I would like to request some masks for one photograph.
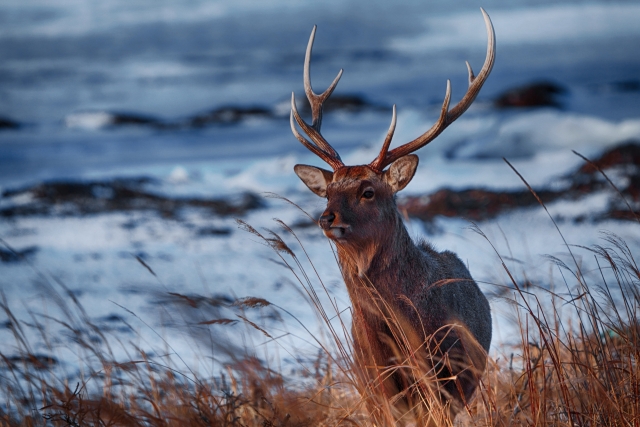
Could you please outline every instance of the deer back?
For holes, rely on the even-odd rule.
[[[384,386],[391,393],[404,392],[404,401],[410,400],[408,390],[418,387],[420,375],[405,375],[401,370],[389,375],[386,367],[404,364],[408,357],[424,364],[426,371],[438,373],[436,382],[442,382],[442,398],[451,402],[452,414],[460,410],[472,395],[478,383],[478,377],[484,368],[491,339],[491,317],[489,304],[461,260],[450,251],[438,252],[425,242],[415,244],[409,236],[395,202],[395,194],[409,184],[418,166],[418,157],[412,153],[428,144],[470,107],[491,71],[495,58],[495,40],[491,20],[482,8],[488,35],[487,57],[477,78],[467,62],[469,87],[461,100],[450,109],[451,87],[449,81],[438,120],[430,129],[412,141],[390,149],[397,118],[395,104],[392,111],[392,120],[378,156],[368,165],[346,166],[337,152],[321,134],[323,104],[335,88],[342,74],[342,69],[326,91],[320,94],[313,93],[310,78],[310,59],[316,28],[312,31],[307,48],[304,66],[304,88],[312,110],[312,124],[306,123],[298,113],[294,94],[292,94],[290,122],[293,135],[307,148],[331,166],[332,170],[306,165],[296,165],[294,171],[312,192],[327,199],[327,207],[317,222],[325,235],[335,243],[342,272],[353,307],[353,322],[352,327],[356,357],[360,367],[373,379],[385,377]],[[296,126],[300,127],[307,137],[301,136]]]

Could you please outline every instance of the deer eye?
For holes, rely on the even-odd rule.
[[[366,199],[370,199],[374,197],[374,191],[372,190],[367,190],[363,193],[362,197]]]

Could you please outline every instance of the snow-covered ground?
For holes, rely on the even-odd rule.
[[[288,198],[316,217],[324,202],[309,192],[291,170],[296,163],[323,165],[296,141],[279,111],[292,92],[302,93],[302,59],[311,25],[319,24],[312,64],[313,85],[319,92],[341,67],[346,68],[336,94],[359,94],[376,107],[359,112],[337,112],[325,115],[322,132],[349,164],[368,163],[375,157],[388,126],[391,103],[399,107],[395,144],[411,140],[427,129],[436,118],[447,78],[452,79],[454,101],[461,96],[466,84],[465,59],[479,71],[485,50],[486,35],[481,15],[474,2],[393,2],[394,6],[361,1],[325,3],[321,6],[281,0],[272,2],[196,0],[179,5],[110,0],[97,3],[28,1],[1,5],[0,115],[21,123],[18,129],[0,131],[0,190],[13,190],[52,180],[107,180],[126,177],[150,177],[149,191],[170,197],[233,198],[247,192],[261,194],[272,192]],[[498,48],[496,66],[476,104],[426,149],[420,150],[421,165],[404,195],[421,195],[443,188],[522,189],[524,184],[501,159],[506,156],[533,187],[551,187],[584,162],[571,149],[593,158],[621,141],[640,140],[640,8],[636,3],[521,1],[506,5],[496,0],[483,5],[494,21]],[[0,286],[12,310],[26,321],[29,310],[61,316],[46,282],[60,291],[59,281],[73,292],[94,321],[106,325],[113,314],[138,327],[143,345],[158,351],[166,345],[146,326],[120,306],[128,308],[162,335],[194,367],[208,350],[185,338],[183,323],[194,322],[163,297],[168,292],[226,298],[261,297],[287,310],[319,337],[318,320],[291,272],[275,261],[278,256],[257,237],[239,229],[233,216],[212,215],[196,208],[186,208],[172,219],[150,211],[118,211],[76,216],[43,215],[0,218],[0,238],[14,249],[38,248],[25,262],[0,262]],[[555,277],[545,253],[568,260],[567,248],[544,210],[537,208],[514,210],[478,224],[517,274],[543,286]],[[462,219],[439,219],[428,227],[414,219],[406,224],[416,238],[427,237],[437,248],[456,251],[492,300],[495,320],[494,352],[513,336],[512,324],[499,314],[507,308],[498,297],[506,278],[492,247]],[[349,304],[330,245],[317,228],[304,226],[306,215],[281,199],[264,197],[264,208],[249,211],[240,218],[260,231],[264,227],[280,232],[302,260],[306,258],[298,242],[274,221],[275,217],[292,226],[341,311]],[[599,230],[608,230],[624,238],[633,249],[640,245],[640,228],[632,221],[572,222],[571,218],[605,210],[612,195],[598,193],[575,201],[559,200],[547,206],[554,217],[570,218],[558,224],[568,243],[589,246],[600,242]],[[261,106],[274,113],[272,118],[254,117],[235,124],[215,124],[201,128],[161,128],[147,125],[113,126],[113,114],[122,111],[174,123],[209,110],[229,105],[242,107]],[[559,98],[562,108],[496,110],[490,101],[507,88],[548,79],[567,89]],[[280,341],[312,356],[315,350],[306,331],[280,311],[290,335]],[[236,335],[243,325],[206,327],[239,345],[261,344]],[[285,326],[265,308],[250,315],[274,335]],[[6,195],[0,201],[1,208],[31,201]],[[1,329],[3,352],[10,352],[9,329]],[[589,266],[593,255],[576,247],[580,260]],[[59,350],[72,371],[74,358]]]

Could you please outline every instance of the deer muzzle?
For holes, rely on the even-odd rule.
[[[325,212],[320,218],[318,222],[324,233],[326,237],[333,239],[342,239],[351,231],[351,226],[346,224],[341,223],[341,221],[336,221],[336,215],[331,212]]]

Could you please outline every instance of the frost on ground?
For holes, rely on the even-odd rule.
[[[218,198],[184,196],[185,180],[175,181],[175,170],[164,179],[115,179],[99,181],[51,182],[5,192],[0,209],[0,235],[3,239],[2,286],[14,312],[26,318],[45,313],[62,315],[70,309],[60,302],[60,295],[73,295],[102,331],[118,331],[123,321],[136,326],[141,346],[158,355],[162,350],[179,353],[186,363],[212,369],[235,352],[253,352],[267,363],[283,363],[292,374],[296,372],[295,358],[314,358],[318,350],[311,337],[324,334],[308,296],[284,262],[290,262],[299,278],[303,268],[329,308],[336,304],[335,320],[349,321],[349,303],[331,246],[314,223],[324,203],[291,181],[289,198],[299,203],[308,215],[292,203],[268,193],[238,193]],[[470,187],[463,176],[461,185],[422,193],[414,188],[398,200],[399,209],[406,215],[408,228],[416,239],[427,238],[440,250],[452,250],[461,257],[492,302],[495,327],[494,351],[499,352],[516,335],[501,298],[514,290],[497,257],[501,255],[521,285],[529,288],[557,286],[561,277],[544,255],[570,262],[568,250],[552,219],[568,243],[589,246],[601,243],[600,229],[622,236],[633,247],[637,247],[640,231],[633,217],[638,209],[640,144],[625,143],[604,151],[593,163],[573,167],[575,154],[566,153],[567,164],[573,165],[542,183],[540,177],[534,177],[536,195],[546,204],[548,213],[503,161],[491,163],[511,176],[509,185]],[[232,311],[236,300],[256,296],[278,306],[249,311],[252,321],[271,335],[257,340]],[[238,217],[265,236],[271,230],[279,234],[302,262],[299,267],[286,254],[282,259],[259,238],[238,228]],[[284,162],[278,159],[249,165],[230,182],[243,181],[249,189],[270,167]],[[55,360],[73,373],[72,356],[60,337]],[[579,248],[572,249],[587,271],[593,268],[589,252]],[[214,348],[214,364],[204,363],[201,356]],[[489,241],[471,229],[474,220]],[[41,354],[50,356],[46,343],[40,342]],[[182,177],[191,175],[187,169],[179,171]],[[285,171],[274,176],[280,181]],[[157,340],[158,332],[167,342]],[[8,327],[0,331],[8,336]]]
[[[391,105],[398,104],[398,124],[393,144],[414,140],[437,119],[447,79],[451,79],[455,103],[466,87],[465,59],[477,70],[484,56],[486,33],[474,1],[425,5],[414,1],[342,4],[300,3],[281,0],[266,3],[195,0],[181,7],[108,0],[79,9],[73,1],[49,6],[38,0],[0,4],[0,15],[12,16],[0,30],[0,46],[5,54],[0,91],[6,95],[0,113],[0,289],[25,331],[33,336],[43,364],[55,360],[76,375],[78,356],[67,345],[80,339],[105,340],[97,332],[111,332],[157,356],[178,352],[191,367],[216,371],[206,355],[213,349],[243,349],[273,363],[315,353],[319,323],[295,276],[260,238],[237,228],[236,217],[263,233],[265,228],[277,231],[296,254],[313,283],[321,290],[317,272],[342,318],[348,322],[349,304],[331,247],[314,224],[325,203],[305,188],[291,170],[296,163],[324,166],[296,142],[289,129],[289,93],[301,96],[304,49],[312,24],[320,24],[313,62],[314,85],[328,84],[340,67],[346,70],[323,120],[323,131],[348,164],[369,163],[377,154],[389,123]],[[421,163],[414,179],[397,200],[414,238],[428,238],[438,249],[457,252],[487,294],[492,296],[496,335],[493,352],[512,335],[511,320],[501,317],[502,297],[512,289],[499,260],[499,253],[523,286],[560,286],[565,280],[546,254],[574,263],[551,217],[570,244],[587,246],[600,243],[600,229],[619,234],[634,249],[638,247],[639,148],[638,5],[597,1],[590,5],[520,0],[509,6],[490,0],[485,8],[494,21],[499,51],[495,69],[472,108],[419,154]],[[73,296],[98,328],[71,332],[60,321],[73,310]],[[272,337],[250,335],[236,315],[239,309]],[[276,305],[248,308],[233,303],[246,296],[261,297]],[[548,214],[501,157],[505,156],[547,205]],[[590,275],[593,257],[585,249],[569,246]],[[622,198],[599,172],[570,150],[595,160],[622,194]],[[11,342],[11,319],[0,318],[1,342]],[[311,217],[280,198],[264,197],[270,191],[298,203]],[[469,228],[472,219],[495,247]],[[295,237],[272,219],[277,217],[293,229]],[[33,326],[38,322],[46,323],[46,335]],[[140,333],[128,336],[128,324]],[[281,19],[285,8],[291,19]],[[230,322],[207,323],[220,318]]]

